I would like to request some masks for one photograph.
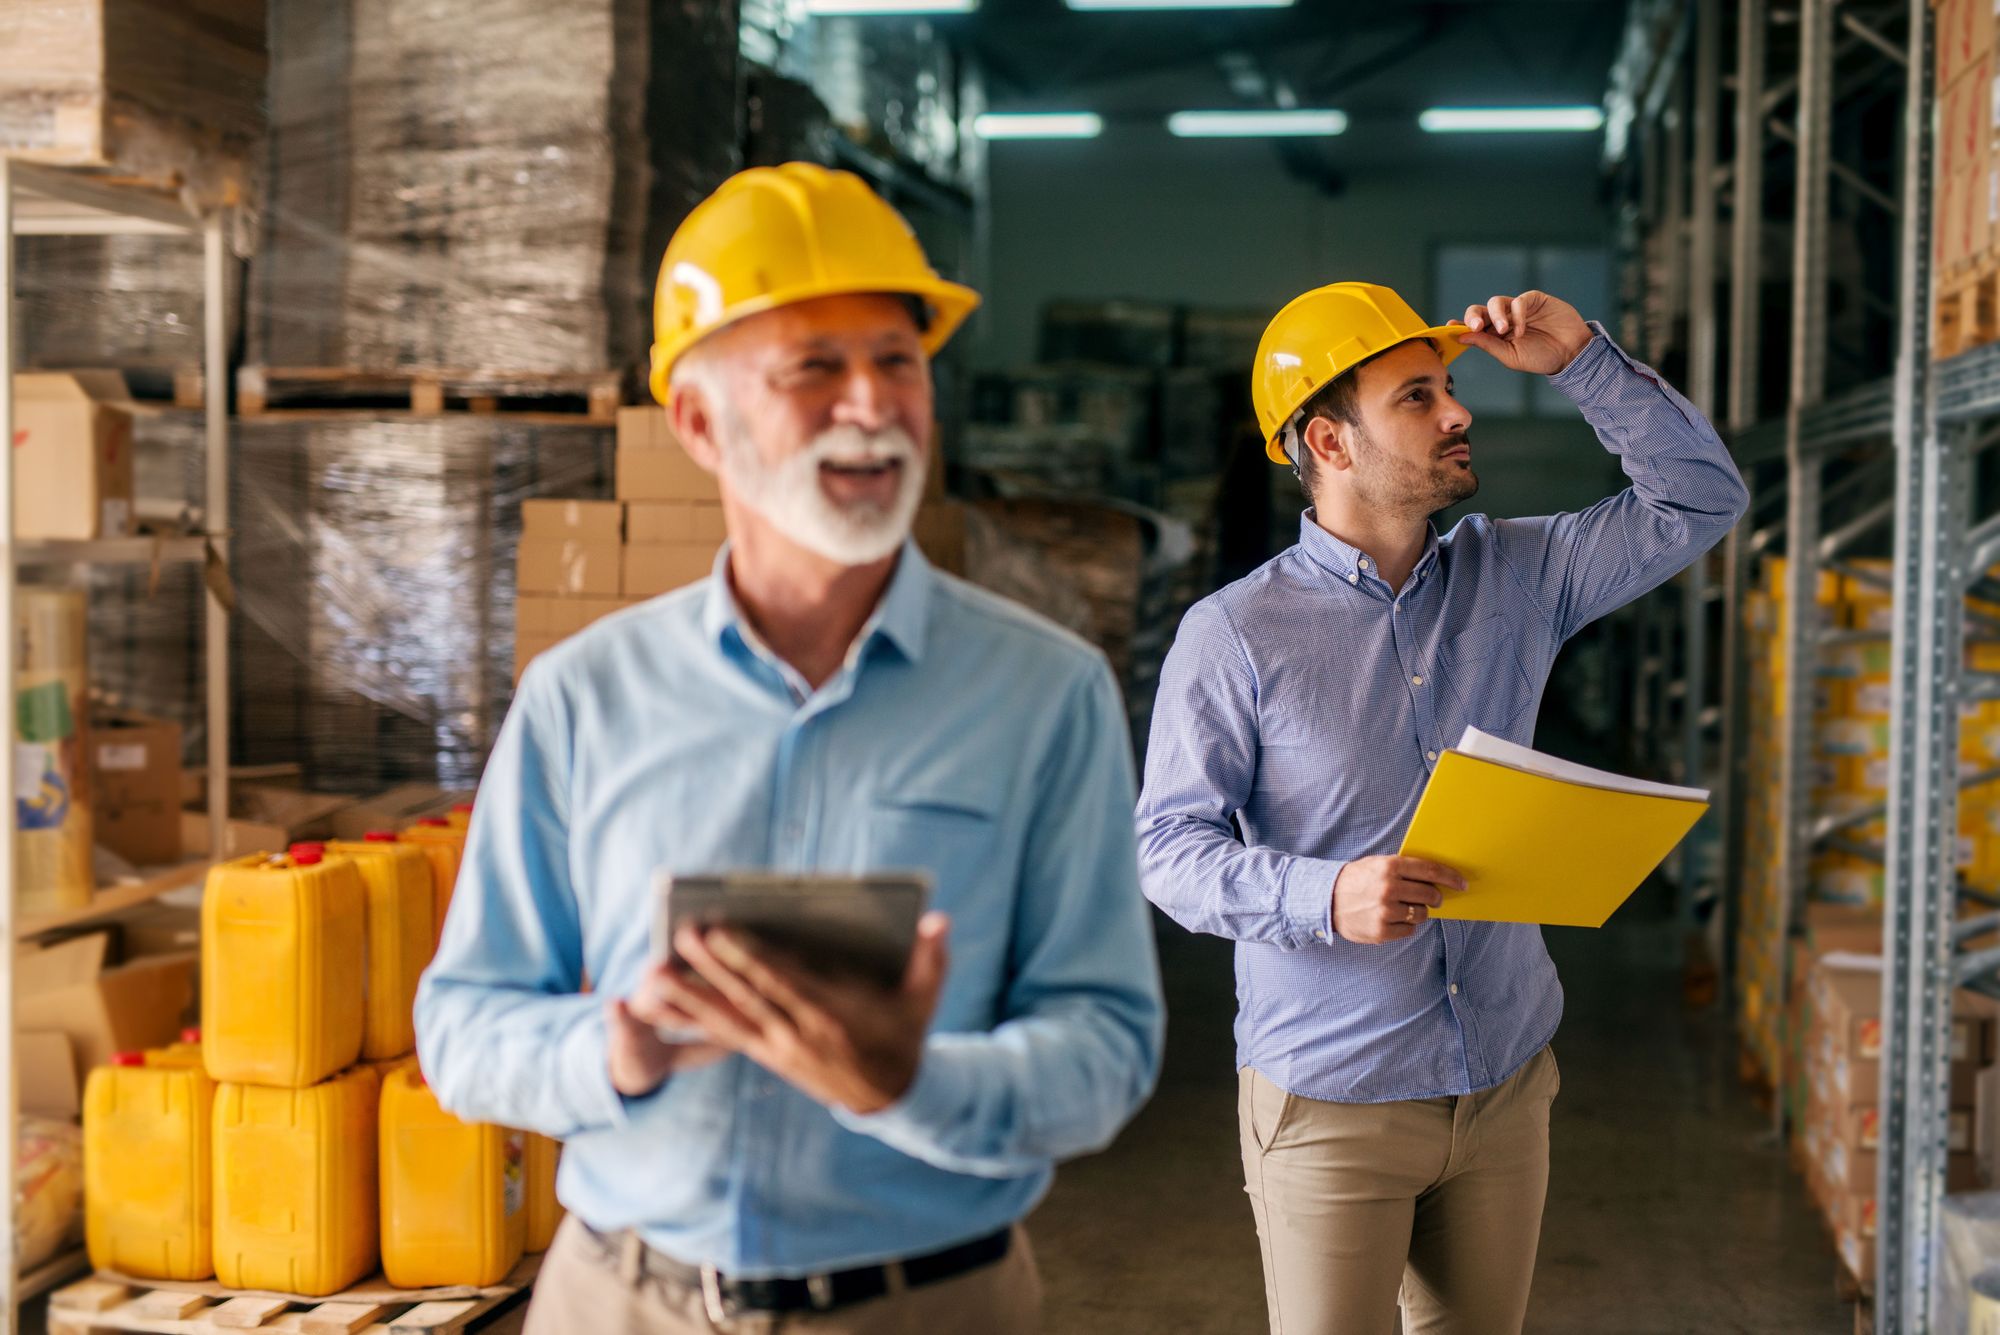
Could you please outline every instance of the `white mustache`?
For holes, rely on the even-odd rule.
[[[908,433],[897,427],[887,427],[875,432],[867,432],[852,426],[839,426],[823,432],[813,440],[803,453],[814,468],[822,464],[857,467],[894,462],[913,463],[917,454],[915,443]]]

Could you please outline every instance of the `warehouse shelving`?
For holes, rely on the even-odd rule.
[[[197,562],[227,570],[229,472],[225,319],[226,213],[195,217],[168,193],[100,179],[81,172],[0,157],[0,372],[0,428],[12,440],[16,255],[16,236],[148,234],[185,237],[204,251],[205,536],[27,543],[15,541],[11,451],[0,472],[0,628],[13,626],[15,586],[21,570],[57,566]],[[208,802],[211,850],[225,847],[229,769],[229,609],[224,581],[210,580],[205,619]],[[155,872],[135,884],[102,887],[87,908],[33,918],[18,917],[15,907],[14,821],[0,823],[0,941],[98,919],[200,879],[201,861]],[[0,1108],[6,1109],[5,1153],[0,1153],[0,1204],[14,1197],[14,1121],[19,1100],[13,1065],[13,993],[10,981],[0,988]],[[6,1264],[0,1310],[5,1331],[17,1329],[19,1305],[63,1266],[23,1275]],[[0,634],[0,682],[13,682],[16,669],[16,637]],[[14,1212],[0,1207],[0,1258],[14,1255]],[[0,811],[13,811],[12,767],[0,765]]]
[[[2000,951],[1954,957],[1954,942],[1997,920],[1987,914],[1958,923],[1957,799],[1960,788],[1994,780],[1994,774],[1959,774],[1959,704],[2000,694],[2000,685],[1963,669],[1966,598],[2000,555],[2000,515],[1971,523],[1972,461],[2000,422],[2000,344],[1932,362],[1931,130],[1935,100],[1931,7],[1924,0],[1868,5],[1848,0],[1806,0],[1781,13],[1763,0],[1736,0],[1734,78],[1720,78],[1725,16],[1722,0],[1636,7],[1615,114],[1614,155],[1659,149],[1677,78],[1691,95],[1693,199],[1659,218],[1688,256],[1686,283],[1668,282],[1655,328],[1671,339],[1684,312],[1690,398],[1713,412],[1721,319],[1712,302],[1723,211],[1704,183],[1730,194],[1726,424],[1738,462],[1753,483],[1753,510],[1724,546],[1725,646],[1716,783],[1723,794],[1724,941],[1731,937],[1741,893],[1744,680],[1741,608],[1749,556],[1783,542],[1788,596],[1782,632],[1790,701],[1808,701],[1816,649],[1833,638],[1810,615],[1820,575],[1860,543],[1891,525],[1894,608],[1890,778],[1886,847],[1866,850],[1850,831],[1882,810],[1814,822],[1807,809],[1810,709],[1790,707],[1781,759],[1785,827],[1777,940],[1765,944],[1784,968],[1792,908],[1804,900],[1806,863],[1815,844],[1879,853],[1886,869],[1882,1122],[1874,1308],[1878,1331],[1928,1330],[1946,1157],[1947,1036],[1954,985],[1994,990]],[[1893,216],[1900,233],[1895,302],[1865,291],[1855,297],[1895,316],[1895,358],[1828,396],[1830,191]],[[1758,413],[1766,166],[1775,153],[1795,160],[1788,385],[1782,417]],[[1835,150],[1833,109],[1857,79],[1900,89],[1900,182],[1885,187],[1878,164],[1841,161]],[[1684,601],[1683,768],[1703,773],[1702,599],[1697,586]],[[1728,163],[1706,156],[1725,85],[1735,100],[1735,153]],[[1796,66],[1771,79],[1771,45],[1796,43]],[[1681,169],[1661,161],[1645,165],[1649,180]],[[1883,499],[1883,464],[1893,473],[1893,495]]]

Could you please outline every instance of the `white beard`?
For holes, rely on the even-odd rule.
[[[850,566],[869,565],[895,554],[910,533],[926,482],[922,456],[908,433],[894,426],[871,434],[848,424],[823,431],[805,448],[774,469],[765,466],[743,433],[731,430],[721,455],[722,470],[738,497],[800,545],[835,563]],[[887,506],[864,503],[844,506],[831,499],[821,485],[820,470],[823,464],[856,466],[899,460],[903,466],[898,491]]]

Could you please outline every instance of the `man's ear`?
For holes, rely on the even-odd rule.
[[[1323,416],[1315,416],[1308,421],[1300,434],[1305,446],[1321,466],[1337,470],[1344,470],[1352,466],[1352,457],[1349,449],[1351,428],[1345,423]]]
[[[713,474],[720,470],[720,445],[717,436],[717,417],[708,399],[708,386],[703,378],[691,378],[673,389],[667,411],[668,423],[689,457],[700,467]]]

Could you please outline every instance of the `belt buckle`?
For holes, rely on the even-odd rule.
[[[715,1266],[704,1263],[700,1268],[700,1283],[706,1316],[711,1323],[720,1324],[730,1320],[731,1316],[722,1294],[719,1274]]]
[[[834,1294],[831,1276],[826,1273],[807,1275],[805,1282],[810,1300],[814,1309],[821,1312],[829,1311],[834,1305]]]

